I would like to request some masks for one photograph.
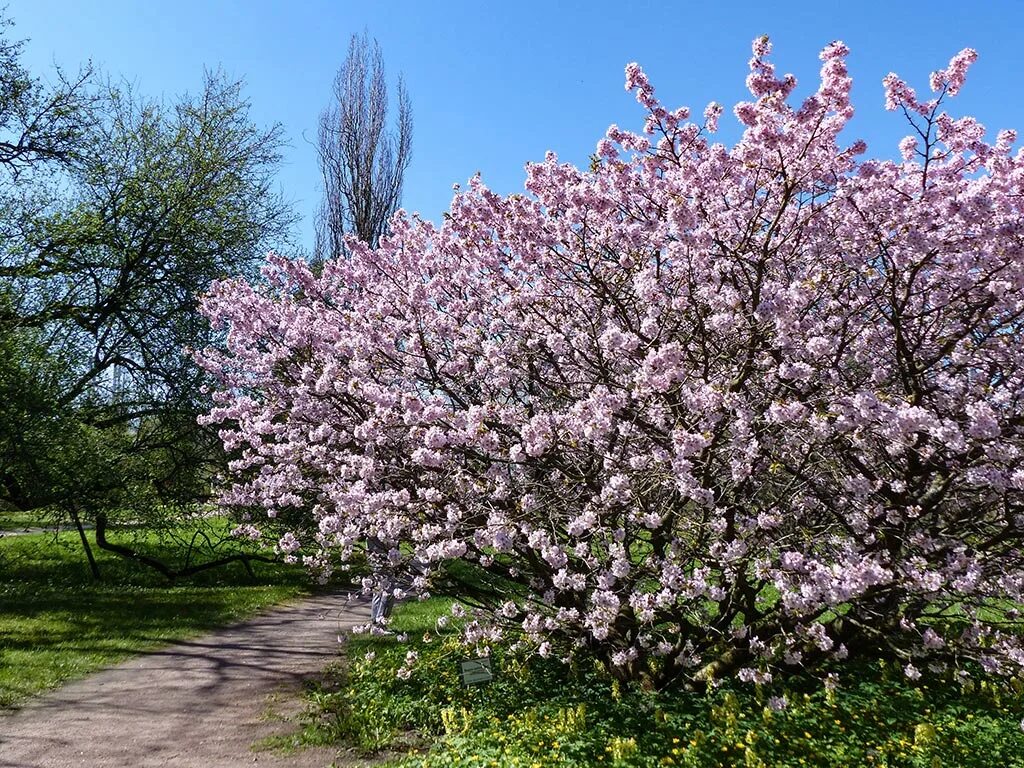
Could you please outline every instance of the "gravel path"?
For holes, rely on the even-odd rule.
[[[303,680],[313,677],[339,654],[338,635],[353,625],[367,620],[367,604],[336,595],[314,597],[273,610],[239,625],[153,651],[34,699],[21,710],[0,715],[0,768],[62,768],[73,765],[94,768],[148,768],[154,766],[209,768],[261,765],[294,768],[317,768],[331,764],[337,754],[332,750],[305,750],[289,755],[251,751],[254,742],[270,735],[296,729],[296,724],[282,721],[281,714],[295,714]]]
[[[57,527],[30,527],[6,529],[0,529],[0,538],[39,534],[42,533],[52,533],[78,531],[74,526],[61,526]],[[84,525],[84,529],[90,531],[94,529],[94,526],[88,525]]]

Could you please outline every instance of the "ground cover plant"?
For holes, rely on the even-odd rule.
[[[464,687],[459,680],[456,662],[468,653],[448,628],[437,628],[450,618],[450,599],[434,598],[427,602],[405,604],[397,610],[393,629],[410,637],[406,642],[376,635],[355,636],[347,648],[347,664],[335,669],[324,684],[311,692],[303,733],[277,740],[269,746],[339,745],[388,765],[405,767],[524,768],[532,766],[762,766],[772,768],[878,766],[982,768],[1024,766],[1024,702],[1022,681],[993,678],[964,682],[949,676],[928,682],[907,680],[899,666],[883,662],[835,668],[824,680],[803,675],[760,687],[727,683],[709,692],[684,691],[679,687],[657,690],[620,683],[591,658],[580,656],[572,665],[515,652],[500,644],[490,649],[497,677],[489,686]]]
[[[309,592],[309,579],[296,569],[256,562],[251,577],[241,564],[199,574],[187,581],[173,585],[154,571],[103,551],[96,552],[104,580],[92,581],[77,532],[64,532],[0,537],[0,708],[13,706],[29,696],[118,661],[137,652],[237,621],[263,608]],[[151,533],[133,532],[110,536],[172,563],[186,551],[175,541],[161,541]]]
[[[453,589],[480,610],[463,627],[467,644],[506,638],[544,656],[599,658],[618,679],[712,687],[723,680],[766,686],[780,675],[883,658],[909,679],[1018,673],[1024,661],[1018,605],[1024,597],[1024,337],[1024,158],[1007,129],[988,142],[980,122],[946,112],[977,54],[966,48],[930,78],[931,98],[921,97],[894,73],[884,80],[884,102],[909,129],[897,161],[867,156],[865,144],[840,136],[852,114],[846,46],[837,41],[823,49],[820,85],[801,104],[790,103],[796,80],[774,72],[768,39],[755,40],[747,83],[752,97],[732,110],[745,132],[732,148],[713,141],[723,108],[711,103],[700,118],[662,106],[639,65],[626,67],[626,84],[648,114],[642,133],[611,127],[586,171],[549,157],[527,167],[527,195],[496,196],[478,178],[456,196],[441,226],[401,216],[375,251],[352,239],[345,255],[314,270],[300,261],[271,258],[263,286],[232,279],[215,284],[204,306],[227,345],[201,353],[201,362],[220,383],[210,418],[234,459],[221,503],[258,523],[267,515],[289,528],[278,549],[322,572],[357,555],[366,539],[378,541],[377,586],[402,574],[416,593]],[[488,584],[458,584],[448,563],[469,560],[494,577]]]

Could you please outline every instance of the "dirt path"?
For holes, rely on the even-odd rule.
[[[302,683],[338,657],[338,635],[353,625],[365,621],[369,611],[363,602],[346,603],[345,596],[317,596],[264,614],[239,625],[153,651],[37,698],[17,712],[0,715],[0,768],[62,768],[73,765],[94,768],[147,768],[154,766],[209,768],[261,765],[294,768],[317,768],[331,764],[336,754],[328,750],[306,750],[287,756],[251,751],[256,740],[297,727],[292,723],[282,723],[272,713],[296,710]]]

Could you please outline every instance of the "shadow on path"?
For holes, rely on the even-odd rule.
[[[364,602],[341,595],[311,597],[217,632],[151,651],[33,700],[19,711],[0,715],[0,768],[62,768],[73,765],[94,768],[147,768],[151,766],[222,768],[247,765],[310,766],[328,765],[334,755],[322,750],[287,756],[251,752],[250,746],[273,728],[262,718],[270,694],[297,694],[303,681],[315,675],[339,655],[338,637],[353,625],[367,621],[368,609]]]

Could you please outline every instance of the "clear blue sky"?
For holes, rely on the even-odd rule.
[[[344,58],[350,35],[367,29],[382,45],[389,77],[404,73],[414,107],[414,158],[406,178],[404,207],[436,221],[449,204],[452,185],[480,171],[489,187],[503,193],[522,190],[524,162],[541,159],[548,148],[574,163],[584,163],[609,123],[636,129],[643,123],[641,109],[623,89],[623,67],[632,60],[642,63],[666,106],[689,105],[697,114],[712,99],[727,106],[721,137],[733,140],[737,134],[730,107],[745,96],[743,83],[752,38],[766,33],[773,37],[776,65],[800,78],[799,95],[815,87],[820,48],[837,38],[851,46],[850,67],[855,81],[854,100],[858,113],[849,136],[868,140],[871,154],[894,156],[896,142],[906,133],[896,114],[883,112],[882,76],[895,70],[924,92],[929,73],[966,45],[981,53],[962,94],[951,104],[954,114],[974,113],[989,129],[1016,128],[1024,135],[1024,44],[1024,1],[903,2],[899,0],[856,2],[641,2],[460,2],[277,0],[11,0],[6,12],[16,24],[12,37],[29,39],[23,61],[35,73],[52,72],[53,63],[72,69],[88,58],[109,74],[135,81],[141,93],[170,96],[198,88],[204,67],[221,69],[246,81],[254,119],[262,124],[281,122],[290,145],[278,182],[303,218],[298,239],[309,247],[319,179],[313,144],[318,114],[327,102],[334,73]]]

